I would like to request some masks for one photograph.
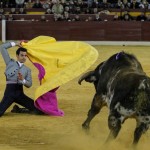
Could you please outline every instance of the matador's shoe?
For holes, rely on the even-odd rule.
[[[31,113],[31,111],[26,108],[21,108],[17,105],[14,105],[11,111],[13,113]]]

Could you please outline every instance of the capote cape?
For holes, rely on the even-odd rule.
[[[98,53],[96,49],[90,45],[84,42],[71,41],[61,42],[56,42],[55,38],[47,36],[40,36],[33,39],[26,43],[22,42],[22,46],[28,50],[28,56],[31,61],[36,64],[39,65],[39,78],[41,82],[41,85],[36,89],[35,96],[35,100],[40,96],[47,92],[60,86],[77,77],[86,71],[96,60],[98,56]]]

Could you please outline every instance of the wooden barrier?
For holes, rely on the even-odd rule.
[[[101,40],[108,41],[120,41],[124,40],[131,41],[141,41],[141,35],[147,40],[148,37],[141,31],[141,22],[124,22],[120,21],[116,22],[41,22],[21,21],[16,21],[10,22],[12,21],[8,22],[7,21],[7,25],[6,32],[7,32],[6,37],[8,40],[27,39],[31,39],[37,36],[42,35],[54,36],[57,40],[87,40],[92,41],[97,40],[97,41]],[[143,25],[143,29],[145,30],[145,28]]]
[[[56,22],[52,21],[50,22],[32,21],[6,21],[6,40],[29,40],[37,36],[42,35],[50,36],[54,37],[58,40],[64,40],[62,41],[69,40],[91,41],[150,41],[150,29],[149,31],[150,22],[141,22],[133,21],[129,22],[123,21],[105,21],[97,22],[93,21],[89,22],[82,21],[76,22]],[[1,30],[0,32],[0,37],[1,35]]]

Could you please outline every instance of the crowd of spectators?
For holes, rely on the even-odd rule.
[[[10,16],[8,20],[14,20],[13,18],[13,14],[27,14],[26,10],[31,8],[32,9],[43,9],[45,14],[53,14],[54,18],[53,17],[54,21],[81,21],[80,14],[94,14],[94,19],[90,16],[83,20],[86,21],[103,21],[102,17],[101,19],[101,14],[105,14],[109,15],[109,9],[130,9],[141,9],[141,14],[135,18],[135,17],[131,16],[129,12],[128,11],[124,11],[121,15],[117,13],[114,16],[113,20],[121,20],[128,21],[132,20],[143,21],[149,20],[150,16],[149,14],[146,16],[143,10],[146,9],[150,9],[150,0],[0,0],[0,14],[3,15],[7,14],[6,13],[4,9],[9,8],[9,12],[8,13]],[[45,15],[42,15],[40,20],[43,21],[48,21]],[[72,19],[70,16],[70,14],[75,14],[75,15]],[[0,18],[0,19],[5,17],[3,16],[2,16]],[[107,21],[107,19],[103,20]]]
[[[92,10],[96,8],[99,9],[109,9],[111,8],[126,9],[124,8],[129,9],[150,9],[150,0],[0,0],[0,8],[36,8],[51,9],[53,10],[57,8],[58,10],[61,9],[69,9],[69,12],[72,13],[79,13],[86,12],[91,13],[95,10]],[[89,9],[87,12],[87,8]]]
[[[70,13],[80,12],[84,12],[88,7],[89,9],[89,11],[93,11],[92,9],[96,8],[111,9],[109,8],[128,9],[150,9],[150,0],[0,0],[0,8],[36,8],[51,9],[55,9],[55,7],[58,9],[69,9]]]

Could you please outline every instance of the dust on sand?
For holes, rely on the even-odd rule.
[[[112,141],[109,145],[104,143],[107,137],[109,132],[107,124],[107,120],[108,112],[107,108],[103,108],[100,114],[95,117],[91,123],[90,130],[87,134],[82,129],[81,125],[85,119],[88,111],[90,107],[93,96],[95,91],[93,85],[88,83],[84,82],[79,86],[77,82],[79,78],[77,78],[60,87],[57,93],[59,106],[65,113],[65,117],[41,116],[32,115],[24,114],[15,114],[10,112],[12,106],[7,110],[4,116],[0,118],[0,149],[5,150],[31,150],[35,149],[42,150],[89,150],[93,149],[98,150],[119,150],[117,149],[125,150],[132,149],[131,145],[133,138],[133,134],[136,124],[134,119],[128,119],[122,126],[122,128],[116,140]],[[124,50],[127,52],[135,54],[141,63],[146,73],[150,76],[150,52],[149,47],[137,46],[95,46],[99,53],[99,57],[97,61],[89,70],[94,69],[100,62],[105,60],[113,54],[122,50]],[[25,93],[30,97],[34,98],[34,92],[36,88],[39,84],[37,77],[38,72],[31,63],[27,60],[27,65],[32,69],[33,81],[33,86],[29,89],[25,89]],[[0,57],[0,66],[1,70],[0,77],[0,99],[2,99],[5,86],[5,80],[4,73],[5,65],[1,56]],[[145,149],[143,150],[149,150],[150,142],[150,130],[147,133],[143,135],[140,141],[137,150]],[[15,49],[11,48],[9,52],[12,57],[15,58]]]

